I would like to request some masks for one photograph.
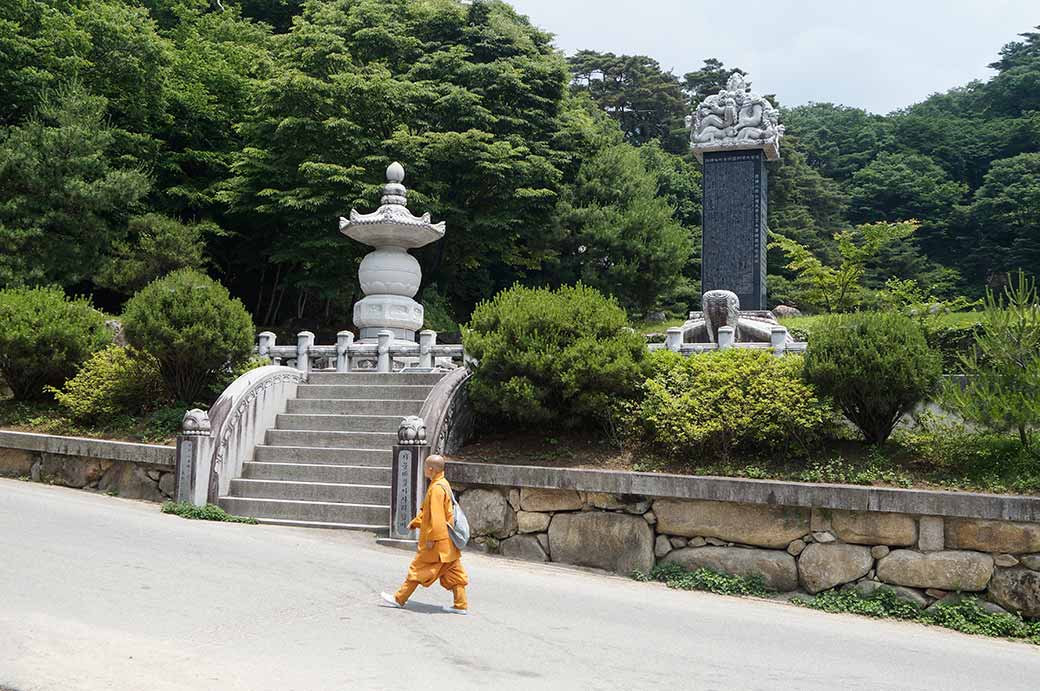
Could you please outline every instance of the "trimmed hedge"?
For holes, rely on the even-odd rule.
[[[884,443],[902,416],[936,389],[942,371],[941,356],[927,345],[921,325],[910,318],[897,313],[857,313],[825,317],[816,327],[806,357],[804,375],[820,394],[832,398],[836,407],[860,430],[869,443]]]
[[[155,357],[162,377],[174,399],[190,404],[196,402],[209,385],[233,371],[249,359],[254,344],[254,327],[249,313],[238,299],[232,299],[224,286],[194,270],[181,269],[151,283],[140,291],[127,303],[123,317],[123,324],[128,342],[133,346]]]
[[[60,386],[93,353],[111,342],[112,338],[105,326],[105,316],[93,307],[88,298],[68,298],[60,288],[11,288],[0,290],[0,372],[17,400],[38,400],[47,397],[48,387]]]
[[[642,364],[648,354],[642,336],[629,329],[625,313],[614,300],[580,284],[555,290],[526,288],[518,285],[499,293],[491,300],[478,305],[463,332],[466,353],[478,362],[469,387],[469,397],[478,413],[492,420],[506,420],[527,427],[574,428],[589,424],[610,425],[617,401],[634,397],[643,378]]]

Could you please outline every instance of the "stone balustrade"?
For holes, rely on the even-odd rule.
[[[731,349],[768,350],[780,357],[788,353],[802,354],[806,352],[808,344],[804,342],[792,342],[788,340],[788,330],[783,326],[773,326],[770,331],[770,342],[737,342],[735,328],[731,326],[723,326],[718,329],[718,343],[693,343],[683,342],[683,330],[677,326],[667,329],[664,343],[648,344],[650,351],[667,349],[687,356],[719,350]]]
[[[429,370],[436,366],[461,365],[463,360],[463,345],[437,344],[437,332],[430,330],[420,331],[418,343],[406,343],[394,338],[393,332],[386,330],[379,332],[376,343],[354,343],[354,333],[344,330],[337,334],[337,342],[333,345],[316,345],[314,333],[307,331],[299,332],[296,345],[277,345],[275,333],[266,331],[259,334],[256,352],[260,356],[270,358],[273,364],[294,367],[304,373],[323,370],[341,372],[362,371],[392,372],[407,369],[418,369]]]

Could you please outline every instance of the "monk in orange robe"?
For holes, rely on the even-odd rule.
[[[454,597],[453,606],[445,609],[454,613],[465,614],[468,606],[465,589],[468,584],[468,577],[461,563],[461,553],[450,538],[447,525],[454,525],[453,506],[451,488],[444,475],[445,458],[438,455],[431,455],[424,461],[424,475],[430,482],[420,512],[409,524],[409,529],[419,528],[418,551],[409,568],[406,579],[395,595],[381,593],[383,600],[402,608],[418,586],[429,587],[439,580],[442,587],[452,592]]]

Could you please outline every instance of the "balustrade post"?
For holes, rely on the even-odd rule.
[[[314,333],[307,331],[301,331],[297,337],[297,359],[296,368],[306,374],[310,373],[310,355],[309,350],[314,344]]]
[[[336,372],[349,372],[351,368],[349,350],[354,340],[354,334],[350,331],[341,331],[337,333]]]
[[[780,358],[785,354],[786,349],[787,329],[782,326],[772,326],[770,332],[770,343],[775,355]]]
[[[271,358],[271,348],[276,345],[276,334],[269,331],[259,333],[258,338],[258,348],[257,352],[260,357],[267,357]]]
[[[683,338],[682,328],[676,327],[672,327],[667,329],[665,341],[665,348],[674,352],[680,352]]]
[[[184,414],[180,431],[176,437],[176,454],[173,497],[175,502],[186,502],[198,506],[206,505],[208,499],[210,482],[210,461],[212,453],[211,423],[207,412],[200,409],[192,409]]]
[[[732,348],[735,342],[735,328],[732,326],[723,326],[718,329],[719,350],[723,350]]]
[[[377,351],[378,355],[377,364],[377,371],[381,373],[387,373],[392,371],[392,362],[390,354],[390,344],[393,337],[393,332],[384,330],[378,333]]]
[[[420,356],[419,365],[420,368],[432,369],[434,365],[433,352],[433,348],[436,344],[437,336],[437,332],[430,330],[424,330],[419,333]]]

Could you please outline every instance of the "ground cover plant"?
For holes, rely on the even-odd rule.
[[[160,508],[163,513],[176,515],[186,519],[251,524],[258,524],[257,519],[229,514],[220,507],[213,504],[207,504],[203,506],[196,506],[188,502],[179,502],[165,501]]]
[[[876,618],[890,618],[949,628],[963,633],[1021,640],[1040,645],[1040,620],[1025,620],[1017,614],[984,611],[975,597],[967,596],[953,599],[949,602],[939,602],[925,609],[898,596],[893,590],[882,585],[869,594],[861,595],[853,589],[829,590],[814,595],[797,595],[788,600],[793,604],[832,613],[845,613]],[[647,574],[637,570],[631,574],[633,579],[642,582],[661,582],[673,589],[706,591],[722,595],[768,597],[772,594],[764,586],[760,577],[745,577],[720,573],[704,568],[690,571],[675,563],[658,563]]]

